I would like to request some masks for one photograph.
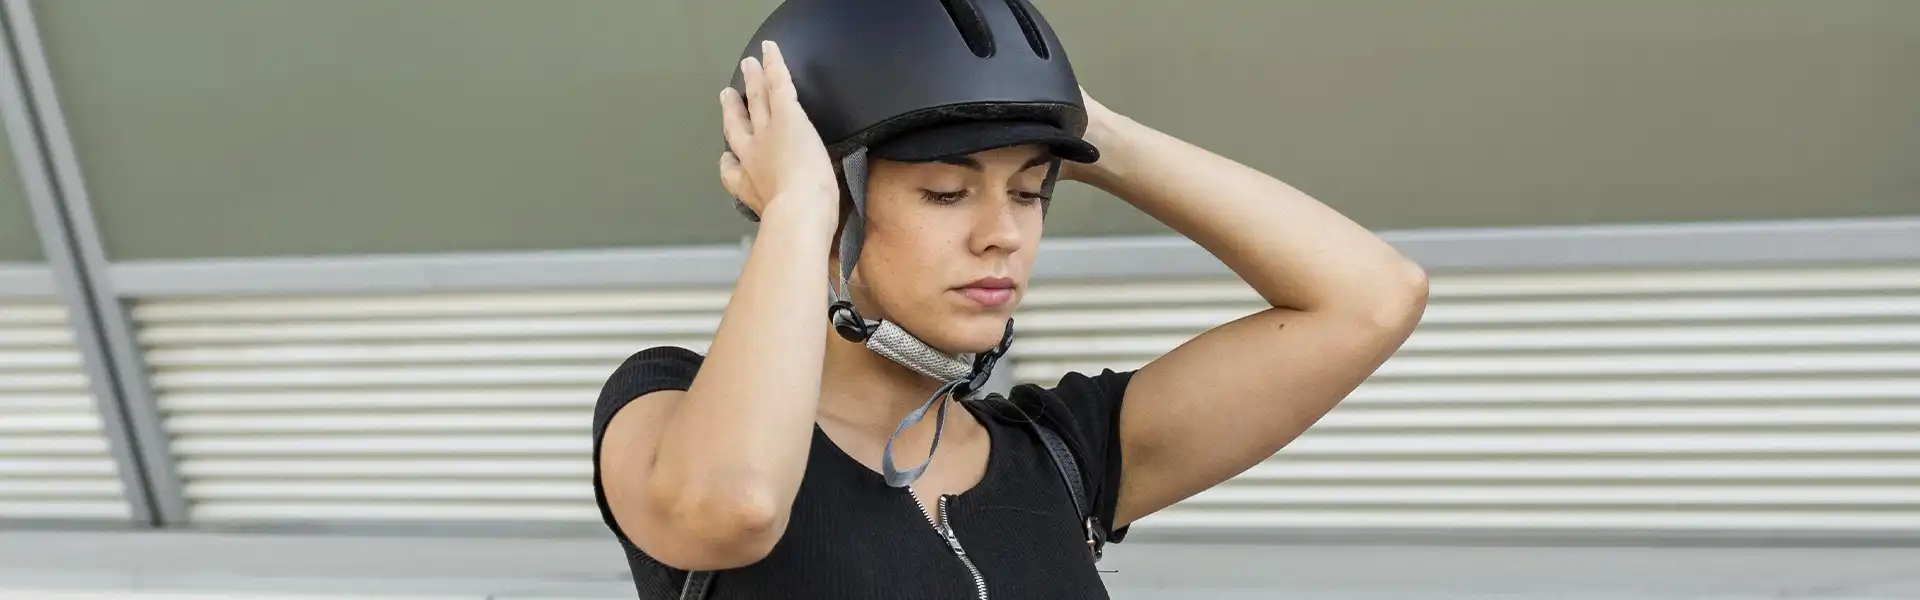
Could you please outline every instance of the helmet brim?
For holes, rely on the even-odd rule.
[[[968,121],[914,130],[882,141],[869,148],[869,156],[903,162],[928,162],[956,158],[984,151],[1031,144],[1044,145],[1056,158],[1081,163],[1092,163],[1098,160],[1100,151],[1092,144],[1060,127],[1038,121],[1009,120],[1005,121]]]

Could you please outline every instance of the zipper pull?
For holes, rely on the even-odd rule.
[[[965,556],[966,552],[963,547],[959,543],[950,526],[944,529],[943,533],[946,540],[951,549],[958,555]]]

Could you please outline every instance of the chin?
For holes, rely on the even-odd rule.
[[[1005,315],[976,314],[956,319],[949,335],[951,352],[958,354],[975,354],[988,351],[998,346],[1004,338],[1007,319]]]
[[[930,346],[947,354],[976,354],[990,350],[999,345],[1004,336],[1007,319],[1005,315],[978,314],[950,315],[937,327],[917,327],[908,323],[899,323],[902,327],[913,333]]]

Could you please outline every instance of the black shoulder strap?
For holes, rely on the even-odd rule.
[[[715,573],[711,571],[694,571],[688,573],[680,595],[680,600],[704,600],[709,592],[709,585]]]
[[[1060,472],[1084,529],[1088,546],[1095,562],[1102,558],[1107,536],[1103,526],[1092,512],[1086,490],[1087,480],[1082,476],[1076,459],[1067,445],[1057,432],[1036,420],[1027,421],[1040,439]]]

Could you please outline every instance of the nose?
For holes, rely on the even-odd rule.
[[[1020,208],[1007,191],[1003,190],[997,194],[995,201],[977,203],[974,213],[975,221],[972,231],[970,250],[976,254],[981,255],[997,252],[1011,254],[1021,249],[1026,241],[1018,220]]]

